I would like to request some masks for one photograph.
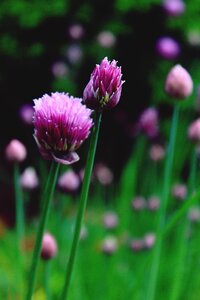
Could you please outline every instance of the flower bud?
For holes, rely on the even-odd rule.
[[[20,118],[22,121],[24,123],[28,125],[32,125],[33,117],[34,110],[32,106],[33,105],[26,103],[28,104],[25,104],[20,107],[19,114]]]
[[[103,224],[105,227],[105,228],[109,229],[113,229],[117,227],[119,222],[117,214],[114,212],[108,212],[104,214],[103,217]]]
[[[155,108],[151,107],[150,107],[146,109],[142,112],[142,113],[139,120],[139,127],[142,131],[143,132],[150,138],[152,138],[158,135],[159,130],[158,127],[158,112]]]
[[[146,201],[144,197],[138,196],[134,198],[132,202],[132,208],[137,211],[140,211],[146,208]]]
[[[154,196],[153,196],[149,198],[147,204],[148,209],[151,211],[155,211],[159,209],[160,205],[160,199],[158,197]]]
[[[116,38],[114,34],[112,32],[108,31],[103,31],[99,33],[97,37],[97,42],[98,40],[99,45],[105,48],[110,48],[114,46],[116,42]]]
[[[134,252],[138,252],[144,249],[144,243],[143,239],[135,239],[131,241],[130,244],[130,249],[134,251]]]
[[[106,56],[102,61],[100,65],[96,65],[96,66],[91,75],[90,80],[84,90],[83,95],[83,102],[90,108],[99,111],[103,111],[104,109],[108,109],[112,108],[117,105],[121,97],[122,85],[125,82],[121,80],[122,75],[121,71],[121,67],[117,67],[117,63],[114,59],[111,63]]]
[[[193,141],[198,143],[199,141],[200,143],[200,118],[198,118],[198,119],[192,122],[188,129],[188,135],[189,139]]]
[[[43,237],[42,243],[41,254],[41,258],[45,260],[48,260],[56,256],[57,252],[57,243],[54,237],[49,233],[45,233]]]
[[[107,236],[109,237],[106,237],[102,243],[102,247],[101,248],[104,253],[110,255],[117,251],[118,246],[118,242],[116,238],[117,237],[111,236]]]
[[[180,65],[175,65],[170,71],[167,76],[165,84],[165,89],[166,93],[170,95],[172,97],[178,99],[184,99],[190,96],[193,90],[193,82],[191,77],[189,73]]]
[[[147,233],[144,237],[144,244],[145,248],[149,249],[153,247],[155,243],[156,237],[154,233]]]
[[[176,40],[172,39],[174,38],[167,37],[163,37],[159,39],[156,44],[156,49],[159,55],[164,58],[170,60],[177,58],[177,57],[180,53],[180,47]]]
[[[101,184],[106,186],[107,185],[111,184],[113,180],[113,174],[111,170],[105,165],[101,163],[99,163],[95,165],[95,174],[98,180]]]
[[[180,15],[184,13],[185,9],[185,5],[183,1],[181,0],[164,0],[163,3],[163,8],[166,13],[168,16],[172,16],[175,17]]]
[[[19,140],[15,139],[14,139],[10,141],[10,142],[6,147],[5,151],[5,155],[8,161],[13,162],[20,162],[24,161],[27,155],[27,151],[25,147]]]
[[[72,170],[69,170],[65,172],[58,178],[58,185],[60,189],[66,192],[76,192],[78,189],[80,185],[80,179],[78,175]]]
[[[184,184],[175,184],[172,189],[172,193],[173,197],[177,199],[178,200],[184,200],[186,198],[187,194],[187,186]]]
[[[152,145],[149,151],[149,155],[152,160],[155,161],[159,161],[163,159],[165,155],[165,149],[163,148],[164,147],[158,144],[153,144],[155,145]]]
[[[32,190],[38,187],[39,183],[38,177],[34,168],[33,167],[29,167],[24,170],[25,171],[21,174],[20,179],[20,184],[23,189]]]

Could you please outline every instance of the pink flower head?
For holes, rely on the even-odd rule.
[[[28,190],[32,190],[38,187],[39,183],[39,180],[36,172],[34,168],[32,167],[27,167],[21,175],[20,178],[20,184],[22,188]]]
[[[187,186],[184,184],[175,184],[172,189],[172,193],[173,197],[177,199],[178,200],[184,200],[186,198],[187,194]]]
[[[106,229],[113,229],[117,227],[119,222],[118,216],[115,212],[109,211],[111,212],[106,212],[103,216],[103,225],[104,225]]]
[[[185,5],[183,1],[181,0],[164,0],[163,4],[163,8],[167,15],[172,16],[178,16],[184,13],[185,9]]]
[[[43,237],[42,243],[41,254],[41,258],[45,260],[51,259],[52,258],[56,256],[57,252],[57,243],[55,239],[50,233],[46,232]]]
[[[191,124],[188,129],[188,135],[189,139],[190,139],[195,142],[199,143],[200,141],[200,118],[197,119],[191,123]]]
[[[107,48],[110,48],[115,45],[116,41],[116,37],[115,36],[112,32],[108,31],[103,31],[99,33],[97,37],[97,40],[100,46]]]
[[[165,150],[163,146],[158,144],[154,144],[150,147],[149,154],[150,158],[154,161],[159,161],[163,159],[165,155]]]
[[[51,94],[51,96],[46,94],[41,98],[34,100],[34,108],[35,110],[33,120],[35,128],[34,133],[34,137],[42,155],[45,159],[54,160],[57,162],[65,164],[69,164],[73,163],[79,159],[79,157],[75,151],[78,149],[85,139],[89,136],[90,130],[93,124],[92,120],[90,116],[92,111],[86,107],[81,103],[81,99],[70,96],[66,93],[60,93],[56,92]]]
[[[177,99],[182,100],[188,97],[192,94],[193,88],[193,82],[191,77],[187,70],[182,67],[181,65],[177,64],[170,71],[167,76],[165,84],[165,89],[166,93],[170,95],[172,97]]]
[[[154,108],[152,107],[148,107],[150,108],[145,109],[142,113],[139,120],[139,126],[142,131],[150,138],[152,138],[158,135],[159,130],[158,127],[158,111]]]
[[[25,147],[19,140],[15,139],[14,139],[9,142],[10,143],[6,146],[5,153],[6,159],[11,162],[21,162],[25,160],[27,155],[27,151]]]
[[[23,123],[27,124],[28,125],[32,125],[33,115],[34,111],[32,105],[27,103],[28,104],[25,104],[21,106],[19,111],[19,115]]]
[[[89,108],[101,111],[112,108],[117,105],[120,99],[122,88],[122,84],[125,82],[120,78],[122,77],[121,68],[117,66],[117,63],[114,59],[111,63],[106,56],[102,61],[100,65],[97,64],[91,75],[90,80],[84,90],[83,95],[83,101]]]
[[[104,253],[110,255],[117,251],[118,247],[118,241],[116,237],[112,236],[108,236],[102,241],[102,245],[101,248]]]
[[[58,185],[60,189],[66,192],[70,192],[72,193],[77,191],[81,183],[80,177],[72,170],[66,170],[58,179]]]
[[[170,60],[177,58],[177,57],[180,53],[180,47],[177,41],[170,37],[163,37],[159,39],[156,44],[156,49],[159,55],[164,58]]]

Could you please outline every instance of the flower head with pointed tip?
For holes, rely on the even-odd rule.
[[[43,97],[34,100],[34,110],[33,121],[35,129],[34,130],[34,137],[39,148],[40,152],[45,159],[54,160],[57,162],[65,164],[70,164],[78,160],[79,158],[76,152],[75,152],[89,135],[93,122],[91,116],[92,111],[80,102],[82,99],[73,97],[66,93],[59,93],[57,92],[50,95],[45,94]]]
[[[83,95],[83,102],[90,108],[98,111],[102,111],[105,109],[114,108],[112,107],[116,106],[120,99],[122,88],[122,84],[125,82],[120,78],[122,77],[121,68],[117,66],[117,63],[114,59],[111,63],[106,56],[102,61],[100,65],[97,64],[91,75],[90,79],[87,85],[84,90]]]

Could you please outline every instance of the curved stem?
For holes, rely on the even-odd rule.
[[[77,251],[80,233],[83,218],[87,202],[88,195],[91,176],[96,150],[98,138],[101,119],[101,113],[97,115],[96,114],[96,118],[94,126],[92,131],[87,159],[82,188],[81,193],[80,202],[78,212],[76,219],[75,228],[72,244],[70,251],[69,260],[68,260],[66,276],[63,290],[61,298],[63,300],[67,299],[67,296],[69,288],[71,278]]]
[[[42,212],[38,230],[36,240],[33,256],[32,263],[30,271],[30,276],[28,290],[26,300],[31,300],[36,278],[36,274],[40,256],[42,240],[47,221],[50,208],[50,203],[53,196],[54,191],[58,173],[60,165],[55,163],[56,162],[52,162],[50,172],[42,199]]]

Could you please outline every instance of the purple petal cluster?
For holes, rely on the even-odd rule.
[[[89,135],[93,122],[91,116],[92,111],[80,102],[82,99],[73,97],[66,93],[60,93],[56,92],[51,94],[51,96],[46,94],[41,98],[34,100],[34,113],[33,120],[35,129],[34,132],[34,136],[42,156],[46,159],[54,160],[60,163],[66,164],[70,164],[78,160],[79,158],[76,152],[75,152]]]
[[[86,105],[90,108],[99,111],[106,109],[112,108],[117,105],[120,99],[122,89],[122,85],[124,81],[120,78],[122,78],[121,67],[117,67],[117,63],[114,59],[111,63],[106,56],[102,61],[100,65],[97,64],[91,75],[90,80],[84,90],[83,95],[83,100]]]

